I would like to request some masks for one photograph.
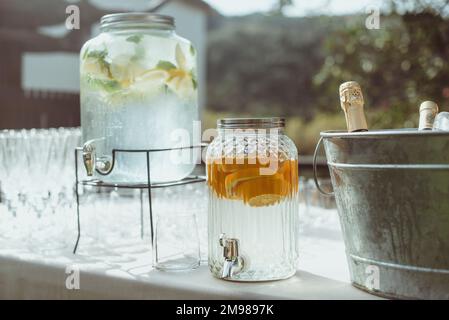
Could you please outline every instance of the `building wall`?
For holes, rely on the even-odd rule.
[[[22,56],[21,82],[22,88],[26,93],[31,90],[55,92],[79,93],[80,82],[79,71],[79,54],[68,52],[24,52]]]

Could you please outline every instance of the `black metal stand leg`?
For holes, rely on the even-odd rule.
[[[143,189],[139,189],[140,201],[140,214],[141,232],[141,239],[144,239],[144,229],[145,231],[144,224],[144,217],[143,200]]]
[[[78,169],[78,151],[76,148],[75,153],[75,173],[76,177],[75,182],[75,192],[77,216],[77,239],[73,250],[73,254],[76,254],[81,235],[80,216],[79,192]]]
[[[146,152],[147,170],[147,179],[148,199],[149,209],[150,221],[151,241],[152,249],[154,249],[154,232],[153,221],[152,202],[151,186],[150,167],[150,152],[148,151]]]

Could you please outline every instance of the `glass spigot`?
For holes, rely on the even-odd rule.
[[[244,261],[242,257],[239,253],[239,240],[235,238],[227,238],[225,234],[221,234],[220,237],[219,242],[223,249],[223,256],[225,259],[223,266],[221,278],[224,279],[232,279],[233,275],[237,274],[242,270],[244,265]]]

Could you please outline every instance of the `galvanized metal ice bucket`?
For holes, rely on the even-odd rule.
[[[321,132],[321,138],[315,151],[314,168],[316,173],[316,156],[323,141],[330,173],[344,238],[351,279],[354,286],[382,296],[397,298],[440,299],[449,299],[449,132],[419,131],[412,129],[352,133],[332,131]],[[315,179],[318,188],[323,192]]]

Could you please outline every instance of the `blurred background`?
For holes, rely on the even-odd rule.
[[[152,11],[172,15],[176,18],[178,33],[194,42],[198,51],[200,62],[199,70],[201,115],[204,129],[215,127],[216,118],[227,116],[285,116],[287,120],[287,133],[296,143],[301,154],[307,155],[312,153],[320,131],[345,128],[344,117],[339,104],[338,87],[341,82],[354,79],[361,84],[365,97],[365,108],[370,128],[391,128],[416,127],[418,123],[418,107],[420,102],[427,99],[436,101],[442,110],[449,111],[449,0],[328,1],[276,0],[239,1],[235,0],[130,0],[126,1],[114,0],[0,0],[0,129],[19,128],[74,127],[79,125],[79,87],[78,54],[82,44],[99,32],[98,24],[102,14],[124,11]],[[68,30],[64,24],[68,16],[66,9],[70,4],[80,8],[80,29]]]

